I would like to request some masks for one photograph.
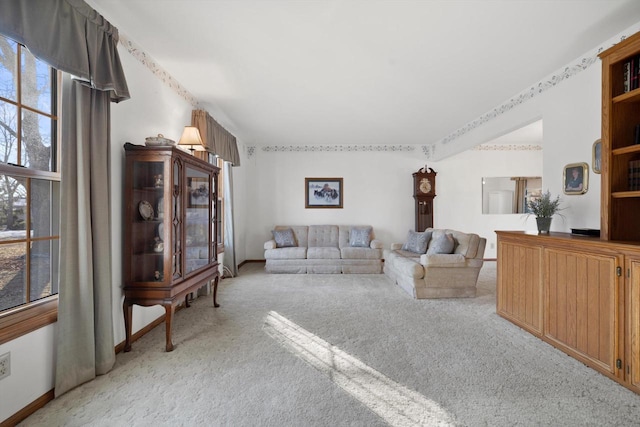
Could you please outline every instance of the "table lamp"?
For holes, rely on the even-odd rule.
[[[194,151],[205,151],[205,147],[203,146],[203,142],[200,135],[198,128],[191,126],[185,126],[183,133],[179,141],[178,145],[185,146],[189,146],[189,150],[193,156]]]

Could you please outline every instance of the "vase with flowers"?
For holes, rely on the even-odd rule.
[[[564,218],[564,216],[558,212],[565,208],[560,207],[561,200],[559,196],[552,198],[550,191],[548,190],[541,194],[540,197],[530,199],[527,203],[527,206],[529,214],[535,215],[539,234],[547,234],[549,233],[552,217],[557,214]]]

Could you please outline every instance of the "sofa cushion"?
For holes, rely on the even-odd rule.
[[[371,241],[371,235],[372,227],[351,227],[349,234],[349,245],[352,247],[360,247],[369,248]]]
[[[406,241],[402,247],[402,250],[408,251],[416,253],[421,254],[425,253],[432,235],[432,233],[427,231],[423,232],[417,232],[409,230]]]
[[[480,239],[478,235],[473,233],[464,233],[452,230],[450,230],[456,242],[456,247],[454,253],[461,254],[467,258],[474,258],[477,254],[478,247],[480,242]]]
[[[284,229],[276,229],[272,231],[273,236],[276,243],[276,248],[294,247],[298,245],[297,244],[292,228],[286,228]]]
[[[308,231],[308,247],[332,247],[337,249],[339,240],[338,226],[334,225],[310,225]]]
[[[282,260],[291,259],[306,259],[307,252],[307,248],[303,247],[288,247],[284,248],[271,249],[265,250],[265,260],[274,259],[278,259]]]
[[[340,259],[340,250],[336,247],[309,247],[307,251],[307,259]]]
[[[370,259],[368,260],[377,259],[381,259],[382,255],[382,249],[374,249],[367,247],[345,247],[340,250],[342,259]]]
[[[455,246],[455,241],[451,233],[441,233],[434,236],[432,240],[426,253],[430,255],[433,254],[450,254],[454,252]]]

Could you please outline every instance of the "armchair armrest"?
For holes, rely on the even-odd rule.
[[[466,258],[461,254],[422,254],[420,258],[420,263],[426,267],[466,267],[467,265]]]
[[[393,250],[400,250],[402,248],[403,244],[404,243],[392,243],[390,247],[392,251]]]
[[[275,240],[270,240],[266,242],[265,241],[264,248],[265,250],[274,249],[276,248],[276,244]]]
[[[383,249],[383,243],[379,240],[375,239],[370,242],[370,248],[375,249]]]

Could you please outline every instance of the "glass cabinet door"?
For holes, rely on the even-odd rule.
[[[209,265],[210,261],[211,223],[211,208],[212,200],[211,196],[212,188],[211,175],[209,172],[197,169],[190,166],[186,166],[185,171],[187,191],[185,195],[187,200],[186,204],[185,225],[185,274],[188,274],[205,266]]]
[[[167,232],[164,228],[164,195],[165,180],[164,161],[133,161],[133,186],[132,195],[131,230],[132,258],[130,262],[136,267],[132,269],[133,274],[132,281],[139,282],[163,282],[165,278],[164,259],[165,250],[164,241]]]
[[[167,224],[171,227],[171,250],[172,276],[174,280],[179,279],[183,277],[182,261],[182,220],[183,216],[182,211],[182,162],[174,158],[172,169],[173,185],[171,193],[170,216],[171,222]]]

